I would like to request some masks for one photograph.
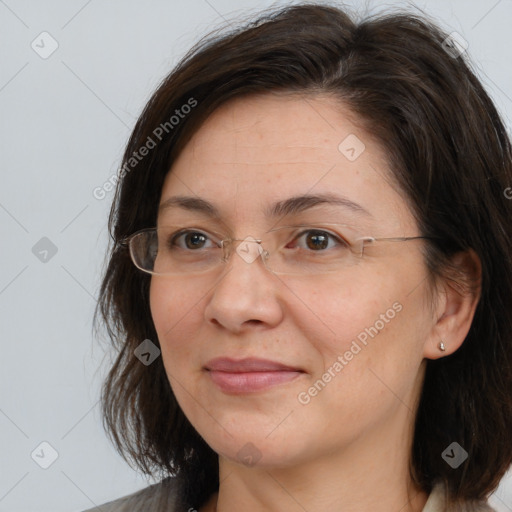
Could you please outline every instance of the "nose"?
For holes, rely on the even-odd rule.
[[[241,241],[234,250],[230,251],[230,255],[226,264],[227,268],[219,279],[205,308],[205,320],[234,333],[239,333],[248,328],[261,327],[274,327],[282,321],[283,311],[281,296],[279,291],[283,285],[278,278],[266,269],[263,262],[264,250],[259,243],[247,239]]]

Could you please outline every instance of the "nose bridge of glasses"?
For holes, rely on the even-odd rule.
[[[227,262],[234,253],[244,261],[249,264],[255,262],[260,256],[265,264],[269,253],[262,245],[262,239],[256,239],[252,236],[248,236],[243,239],[226,239],[220,242],[223,250],[223,260]]]

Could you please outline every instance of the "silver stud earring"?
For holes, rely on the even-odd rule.
[[[443,341],[441,341],[438,345],[438,346],[441,351],[445,351],[446,349],[446,348]]]

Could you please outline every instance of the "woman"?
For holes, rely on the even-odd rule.
[[[162,482],[105,506],[101,510],[132,511],[339,511],[452,511],[491,510],[485,502],[511,464],[512,390],[512,321],[511,204],[503,193],[512,182],[512,153],[509,139],[495,107],[464,60],[461,47],[429,22],[410,15],[383,16],[357,23],[338,8],[307,4],[284,8],[230,34],[208,39],[192,50],[155,92],[137,123],[126,150],[110,222],[114,243],[102,286],[99,310],[120,353],[102,390],[105,425],[119,451],[146,473],[161,476]]]

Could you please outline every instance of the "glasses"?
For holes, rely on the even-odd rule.
[[[145,272],[154,275],[193,275],[222,269],[235,253],[248,264],[261,257],[265,267],[272,273],[282,275],[315,275],[336,272],[357,264],[363,259],[365,248],[380,242],[402,242],[431,238],[422,236],[379,238],[359,236],[354,228],[345,224],[323,224],[319,225],[315,224],[287,226],[275,228],[266,233],[264,239],[256,239],[250,236],[243,239],[233,239],[214,232],[185,225],[169,225],[156,228],[143,229],[122,240],[121,245],[128,246],[131,258],[136,267]]]

